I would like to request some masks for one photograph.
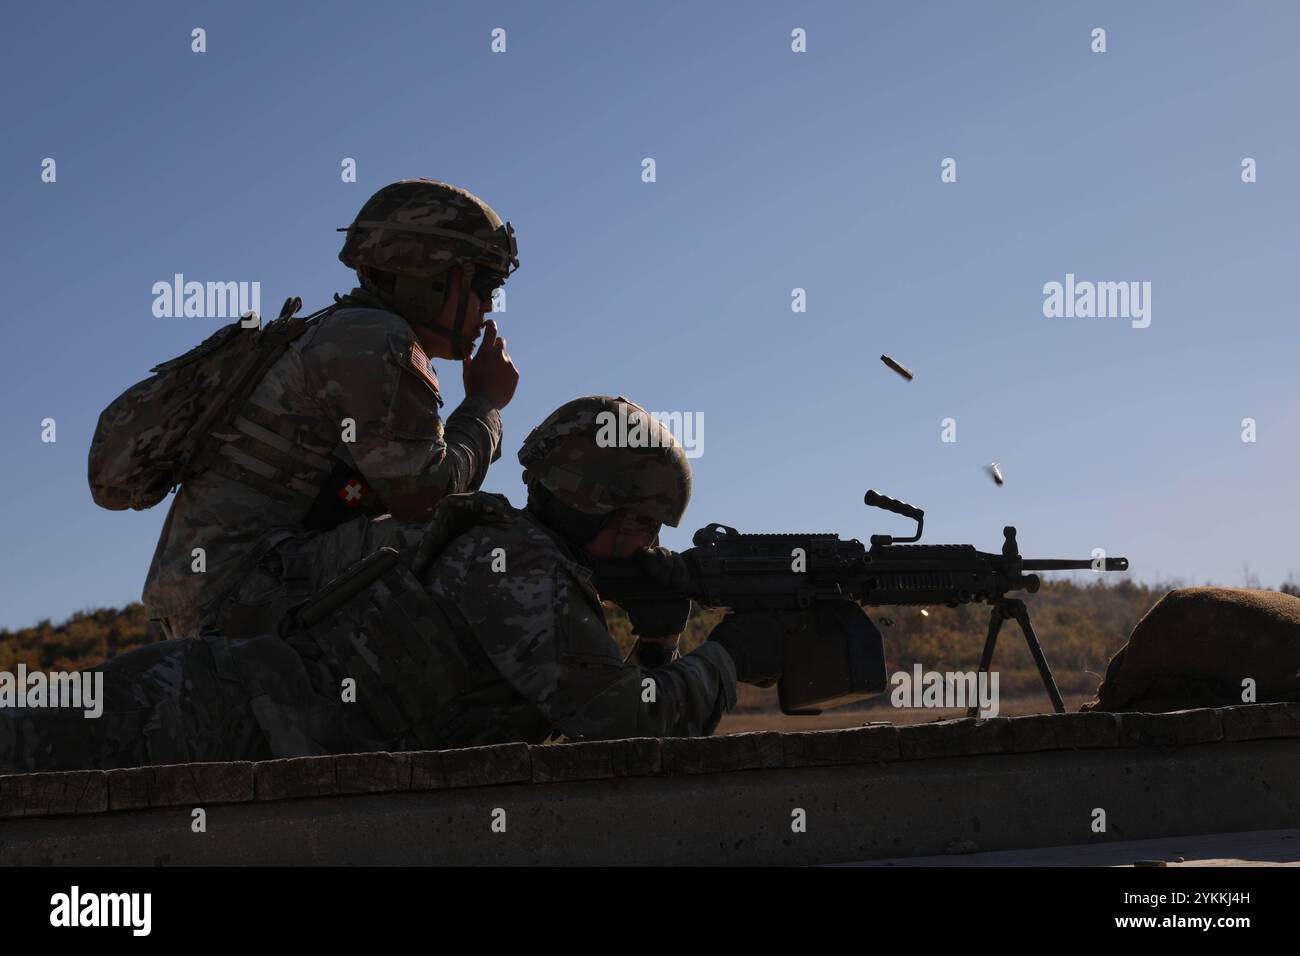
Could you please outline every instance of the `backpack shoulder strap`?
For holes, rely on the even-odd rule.
[[[193,429],[196,439],[184,461],[179,472],[182,479],[188,475],[193,464],[198,461],[210,442],[211,431],[219,422],[233,419],[245,405],[252,392],[277,360],[286,352],[291,343],[307,331],[312,321],[339,307],[336,302],[306,317],[296,317],[294,313],[301,307],[301,298],[292,296],[285,303],[278,318],[259,330],[256,345],[245,364],[236,377],[228,393],[209,407]]]

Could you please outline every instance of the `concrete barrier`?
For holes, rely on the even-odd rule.
[[[808,864],[1282,828],[1300,825],[1300,703],[1281,703],[1151,714],[1066,714],[798,733],[756,733],[697,739],[642,739],[533,746],[516,744],[437,752],[357,754],[269,761],[0,776],[0,865],[513,864]]]

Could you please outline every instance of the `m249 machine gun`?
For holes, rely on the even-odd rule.
[[[992,612],[978,672],[988,674],[1002,623],[1013,618],[1019,625],[1056,713],[1064,713],[1064,704],[1023,600],[1007,595],[1021,591],[1035,593],[1041,585],[1037,572],[1073,570],[1126,571],[1128,559],[1101,556],[1091,559],[1026,559],[1020,555],[1014,526],[1005,527],[1001,553],[980,552],[971,545],[919,545],[925,515],[922,509],[868,490],[863,503],[916,521],[915,533],[909,537],[873,534],[868,549],[860,541],[823,533],[745,534],[722,524],[711,524],[694,533],[692,548],[682,553],[692,567],[693,584],[684,595],[707,607],[778,614],[815,609],[819,603],[849,599],[863,607],[989,604]],[[780,704],[785,714],[818,714],[821,707],[838,706],[886,690],[883,639],[866,621],[861,631],[846,635],[806,632],[806,639],[787,640],[785,669],[780,684]],[[633,564],[608,562],[595,570],[601,596],[616,601],[669,595],[662,585],[645,578]]]

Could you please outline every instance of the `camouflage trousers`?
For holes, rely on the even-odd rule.
[[[320,754],[342,749],[375,749],[379,742],[350,726],[330,703],[313,690],[300,656],[285,642],[274,636],[232,640],[216,634],[159,643],[131,651],[88,670],[103,677],[100,715],[92,718],[80,709],[8,707],[0,710],[0,774],[210,761],[267,759],[274,756]]]
[[[279,630],[250,636],[229,636],[212,631],[201,636],[164,641],[116,657],[90,671],[104,674],[103,716],[91,718],[78,711],[6,708],[0,711],[0,773],[121,767],[171,763],[265,759],[330,753],[440,749],[517,740],[542,740],[549,732],[548,724],[501,679],[450,603],[439,600],[409,567],[416,547],[409,548],[353,593],[345,593],[363,559],[314,590],[295,578],[263,568],[240,588],[228,620],[246,630],[257,624],[274,624]],[[284,616],[311,594],[328,599],[342,584],[345,598],[309,627]],[[288,549],[290,562],[309,551]],[[354,538],[358,547],[369,546],[363,532]]]

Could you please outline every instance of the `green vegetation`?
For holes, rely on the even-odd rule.
[[[78,612],[62,623],[54,626],[47,618],[34,626],[13,631],[0,629],[0,671],[12,671],[20,662],[30,669],[51,670],[73,670],[93,665],[107,658],[156,640],[149,628],[147,613],[141,603],[133,603],[122,609],[102,609]]]

